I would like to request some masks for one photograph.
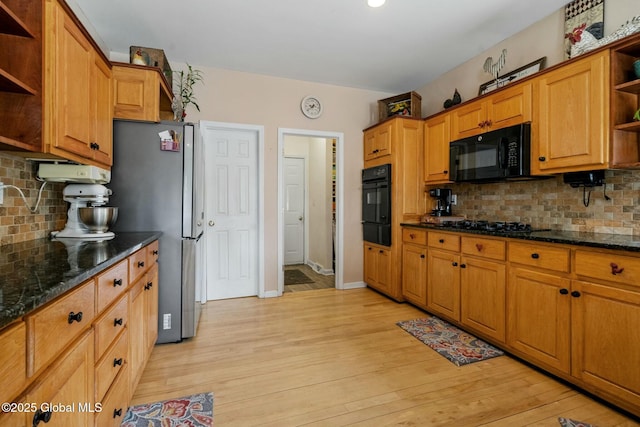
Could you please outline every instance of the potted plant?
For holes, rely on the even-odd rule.
[[[172,108],[174,112],[174,120],[184,121],[186,114],[186,109],[191,103],[200,112],[200,108],[195,97],[193,86],[197,83],[203,81],[202,73],[200,70],[194,69],[191,65],[187,63],[187,70],[178,71],[174,73],[177,84],[177,92],[172,103]]]

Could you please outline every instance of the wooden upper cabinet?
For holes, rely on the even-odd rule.
[[[371,160],[388,155],[392,154],[392,146],[391,142],[392,136],[392,122],[390,121],[382,125],[377,126],[366,131],[364,137],[364,160],[366,161]]]
[[[173,113],[171,109],[171,103],[173,96],[164,77],[159,68],[146,67],[122,63],[116,63],[113,68],[114,104],[114,118],[130,120],[154,122],[173,119]]]
[[[451,141],[451,115],[445,114],[428,119],[424,123],[424,181],[431,184],[450,182],[449,167],[449,145]]]
[[[603,51],[546,73],[534,80],[534,91],[536,102],[532,127],[532,149],[531,170],[532,174],[562,173],[566,172],[607,168],[609,163],[609,95],[610,91],[609,76],[609,50]]]
[[[76,20],[60,3],[53,1],[45,1],[45,20],[48,26],[45,35],[45,78],[44,115],[45,142],[42,152],[84,164],[91,164],[109,169],[112,163],[112,143],[111,72],[110,65],[97,49]]]
[[[494,94],[460,107],[451,112],[451,140],[456,140],[480,134],[486,132],[530,121],[532,120],[532,89],[530,81],[502,89]]]

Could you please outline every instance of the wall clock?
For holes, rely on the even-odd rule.
[[[301,109],[304,115],[309,118],[315,119],[321,116],[323,110],[321,102],[317,97],[313,96],[307,96],[302,99],[301,104]]]

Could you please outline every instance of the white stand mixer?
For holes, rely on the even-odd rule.
[[[113,192],[102,184],[68,184],[63,191],[63,199],[71,204],[68,212],[68,216],[66,224],[63,230],[51,232],[51,236],[56,239],[61,238],[69,238],[91,240],[107,240],[114,237],[114,233],[110,231],[102,232],[93,232],[86,226],[82,222],[79,217],[78,208],[92,206],[102,206],[108,203],[108,197]]]

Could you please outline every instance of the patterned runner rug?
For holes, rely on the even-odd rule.
[[[503,355],[504,352],[440,319],[434,316],[427,318],[423,318],[398,322],[397,325],[449,360],[457,366],[460,366],[492,358]]]
[[[121,424],[121,427],[175,427],[179,426],[202,427],[208,427],[213,426],[213,393],[202,393],[179,398],[134,406],[129,408]]]

